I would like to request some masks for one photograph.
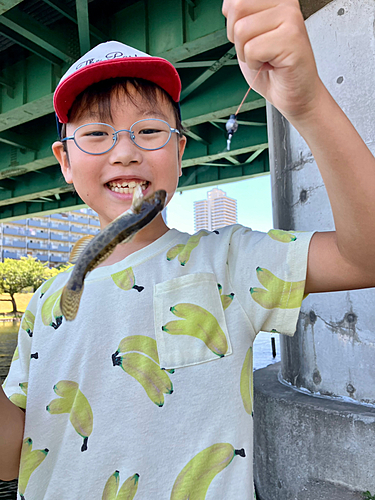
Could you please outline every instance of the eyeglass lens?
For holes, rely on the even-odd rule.
[[[80,127],[76,130],[74,135],[75,141],[79,148],[88,153],[99,154],[108,151],[114,144],[116,137],[114,129],[110,125],[99,123],[91,123]],[[151,150],[158,149],[164,146],[168,141],[171,135],[171,130],[169,126],[166,122],[159,120],[149,120],[145,119],[136,123],[131,127],[132,139],[136,145],[144,149]]]

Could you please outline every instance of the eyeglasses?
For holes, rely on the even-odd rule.
[[[169,141],[173,133],[179,134],[178,130],[170,126],[166,121],[157,119],[144,119],[136,122],[131,126],[129,130],[126,129],[116,130],[110,125],[103,123],[91,123],[82,125],[75,130],[72,136],[62,139],[61,142],[69,140],[73,140],[78,148],[85,153],[93,155],[100,155],[108,152],[116,145],[119,132],[128,132],[133,143],[141,149],[151,151],[163,148]]]

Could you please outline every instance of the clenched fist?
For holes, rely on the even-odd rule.
[[[254,89],[262,95],[277,108],[292,122],[301,119],[306,119],[317,103],[323,87],[318,75],[312,50],[300,8],[298,0],[224,0],[222,11],[227,20],[227,29],[228,39],[235,44],[241,70],[247,82],[251,85],[260,67],[261,71],[254,85]]]

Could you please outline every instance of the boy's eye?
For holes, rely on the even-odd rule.
[[[99,130],[97,131],[88,131],[84,134],[87,136],[99,137],[108,136],[108,133],[103,131],[99,131]]]
[[[142,129],[137,133],[146,135],[159,133],[162,131],[159,129],[152,128],[154,129],[148,128],[144,128],[146,129]]]

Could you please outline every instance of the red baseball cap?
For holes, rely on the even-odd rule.
[[[154,57],[117,41],[110,41],[97,45],[73,64],[61,79],[55,91],[53,102],[58,121],[62,123],[68,123],[68,113],[76,97],[90,85],[109,78],[126,77],[142,78],[158,85],[169,94],[173,101],[179,103],[181,90],[181,82],[177,71],[170,62],[162,58]]]

